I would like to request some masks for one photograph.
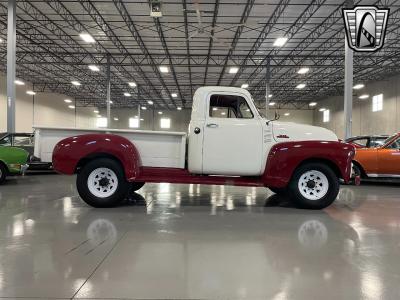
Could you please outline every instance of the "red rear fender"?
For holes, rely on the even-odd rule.
[[[123,137],[111,134],[88,134],[66,138],[59,142],[55,147],[53,153],[53,167],[57,172],[65,174],[71,174],[75,173],[80,162],[100,156],[106,156],[115,158],[120,162],[124,169],[126,178],[129,180],[136,178],[139,174],[141,163],[139,154],[135,146],[130,141]]]
[[[290,142],[280,143],[273,146],[269,154],[266,167],[263,176],[263,181],[266,186],[277,187],[285,187],[289,182],[296,168],[301,164],[308,161],[320,162],[325,163],[329,166],[348,184],[351,172],[351,162],[355,153],[355,149],[353,145],[341,142],[331,141],[301,141],[299,142]]]

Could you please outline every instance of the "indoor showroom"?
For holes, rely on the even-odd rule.
[[[158,299],[387,300],[400,298],[400,0],[33,0],[0,0],[0,299]]]

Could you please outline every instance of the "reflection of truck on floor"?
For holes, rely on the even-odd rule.
[[[58,143],[54,149],[53,158],[54,169],[60,173],[71,174],[77,173],[77,187],[82,199],[92,206],[101,207],[115,206],[122,201],[130,190],[137,190],[146,182],[190,183],[268,187],[276,193],[290,193],[294,202],[301,207],[316,209],[324,208],[335,200],[339,190],[339,178],[346,183],[350,181],[351,163],[354,153],[354,147],[348,144],[339,142],[335,134],[328,130],[313,126],[265,120],[258,112],[248,91],[240,88],[224,87],[204,87],[198,89],[194,95],[192,113],[188,133],[140,131],[125,131],[107,130],[108,134],[86,131],[70,130],[64,131],[64,135],[69,137],[59,142],[60,135],[47,129],[48,133],[43,135],[48,140],[54,140],[47,145]],[[43,150],[49,156],[52,146]],[[186,161],[186,141],[188,137],[188,153]]]

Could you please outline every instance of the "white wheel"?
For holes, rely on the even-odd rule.
[[[327,193],[329,189],[329,182],[327,176],[321,172],[316,170],[309,170],[301,175],[298,181],[298,189],[301,195],[305,198],[309,200],[319,200],[323,198]]]
[[[97,168],[92,171],[88,177],[87,181],[87,185],[90,192],[95,196],[99,198],[105,198],[109,197],[115,193],[118,187],[118,178],[114,171],[108,168]]]

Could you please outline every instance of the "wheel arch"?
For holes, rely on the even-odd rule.
[[[357,166],[360,170],[361,174],[361,177],[365,178],[368,177],[366,172],[362,165],[358,161],[354,160],[353,159],[352,163]]]
[[[293,176],[295,171],[302,166],[309,163],[319,163],[327,165],[328,167],[332,169],[332,170],[338,178],[343,178],[343,176],[337,164],[333,161],[325,158],[313,157],[312,158],[308,158],[302,161],[295,167],[291,177],[291,180]]]
[[[75,173],[78,174],[82,168],[90,162],[96,159],[104,158],[108,158],[113,160],[120,164],[124,172],[124,176],[125,175],[125,171],[122,163],[120,159],[117,157],[109,153],[103,152],[98,152],[96,153],[92,153],[80,159],[77,164],[75,168]]]
[[[7,175],[10,173],[9,170],[8,166],[7,165],[4,161],[0,160],[0,165],[1,165],[5,168],[6,172],[6,176]]]

